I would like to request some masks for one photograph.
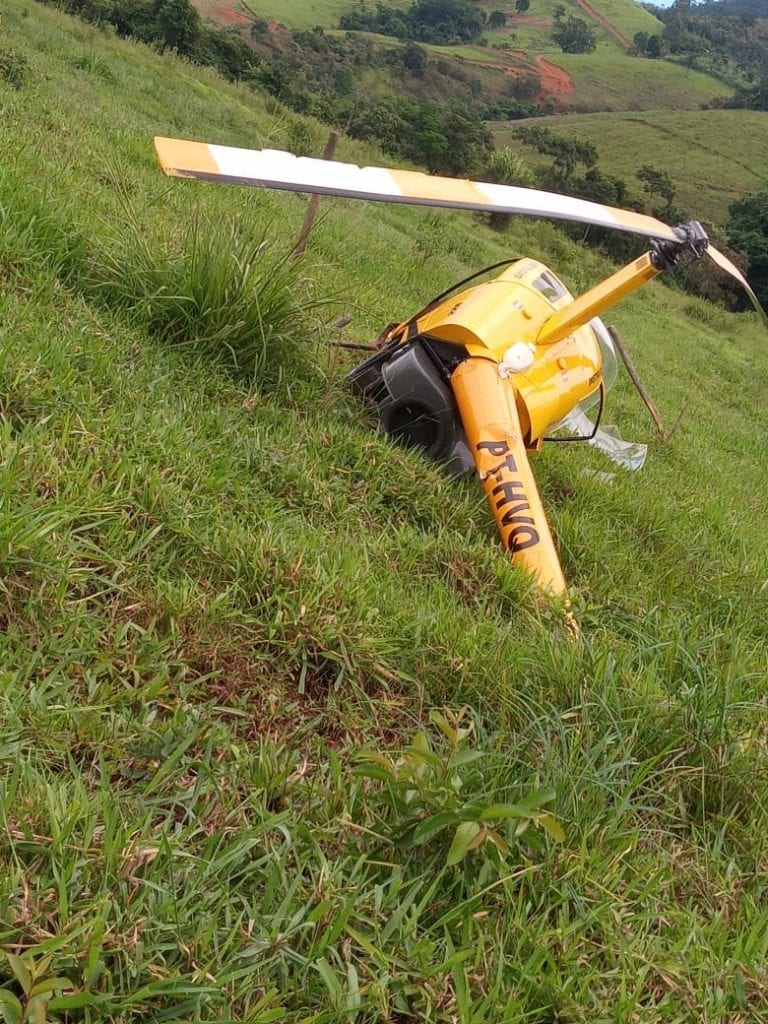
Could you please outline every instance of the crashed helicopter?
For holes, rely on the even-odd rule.
[[[581,439],[590,440],[598,429],[606,391],[616,373],[613,341],[600,316],[610,307],[656,277],[687,261],[707,258],[740,283],[768,326],[768,319],[742,272],[712,245],[699,222],[670,226],[651,216],[534,189],[302,157],[278,150],[251,150],[159,137],[154,140],[161,168],[168,175],[228,183],[385,202],[561,219],[648,237],[648,251],[583,294],[575,297],[549,267],[531,258],[515,259],[493,278],[443,294],[419,312],[383,331],[374,354],[349,373],[349,381],[356,392],[376,409],[385,430],[407,446],[419,448],[455,473],[475,469],[486,493],[502,541],[514,561],[532,574],[544,593],[565,597],[568,588],[528,458],[571,416],[597,399],[597,421]]]

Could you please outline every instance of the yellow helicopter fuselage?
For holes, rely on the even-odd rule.
[[[566,593],[566,582],[526,453],[540,448],[548,433],[575,408],[606,387],[604,353],[613,347],[598,314],[660,273],[658,264],[650,251],[579,297],[574,297],[550,269],[533,258],[518,259],[495,278],[437,300],[421,312],[384,332],[381,353],[351,374],[361,391],[388,406],[383,421],[390,432],[408,435],[403,422],[439,424],[435,431],[413,432],[410,442],[447,461],[471,457],[486,494],[503,542],[515,561],[532,574],[543,590],[555,596]],[[458,443],[444,412],[449,401],[457,413],[462,436]],[[410,373],[397,373],[397,387],[385,361],[403,367],[411,354]]]
[[[402,336],[403,342],[417,334],[462,348],[466,356],[490,359],[501,365],[508,347],[520,342],[534,346],[532,365],[512,375],[518,411],[527,447],[536,449],[548,430],[600,387],[603,356],[595,332],[589,324],[575,327],[571,333],[551,344],[536,344],[542,327],[555,313],[572,305],[574,297],[548,267],[536,260],[525,258],[514,263],[495,278],[453,295],[416,318],[394,328],[387,340]]]

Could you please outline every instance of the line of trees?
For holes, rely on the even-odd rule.
[[[731,85],[749,87],[768,71],[768,24],[757,15],[760,0],[749,0],[753,14],[747,14],[738,0],[725,0],[721,3],[706,3],[693,5],[687,0],[678,0],[669,8],[652,8],[654,14],[664,25],[661,42],[663,52],[682,60],[690,67],[698,67],[707,72],[716,75]]]
[[[526,168],[515,161],[513,153],[506,157],[511,177],[518,176],[518,183],[535,184],[539,187],[593,201],[649,213],[667,223],[683,223],[691,217],[677,205],[675,184],[665,170],[649,165],[639,167],[634,176],[642,188],[642,194],[635,193],[627,181],[606,173],[600,168],[598,150],[592,142],[562,137],[542,125],[523,125],[516,130],[517,137],[538,152],[551,158],[551,164],[537,171],[533,182],[523,180]],[[729,253],[749,275],[750,281],[760,301],[768,308],[768,190],[742,199],[730,205],[725,235]],[[697,261],[679,271],[687,290],[718,302],[732,309],[750,308],[740,287],[718,274],[714,274],[707,261]],[[569,225],[564,229],[584,243],[599,247],[614,259],[625,261],[640,252],[644,242],[624,233]],[[488,164],[503,173],[506,158],[498,156]],[[506,222],[499,217],[493,224],[500,228]]]
[[[171,50],[196,63],[213,66],[232,81],[247,77],[254,64],[254,53],[237,29],[227,29],[204,22],[193,3],[188,0],[43,0],[50,5],[94,23],[112,25],[121,36],[128,36],[157,47],[160,51]]]
[[[405,40],[442,45],[449,45],[465,43],[479,38],[488,21],[486,13],[469,0],[417,0],[404,10],[379,1],[372,11],[363,2],[340,18],[339,27],[352,31],[370,31]]]

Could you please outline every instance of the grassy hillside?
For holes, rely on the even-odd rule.
[[[591,55],[553,54],[552,59],[570,75],[574,85],[570,106],[580,111],[666,109],[694,110],[711,101],[713,97],[731,96],[732,90],[701,72],[690,71],[672,62],[632,58],[615,49]]]
[[[341,384],[352,356],[326,346],[337,313],[355,313],[354,335],[363,339],[469,271],[515,251],[546,256],[575,288],[596,280],[609,268],[546,224],[517,224],[500,237],[469,216],[325,201],[308,260],[291,273],[280,261],[297,234],[306,200],[162,179],[154,163],[150,138],[157,132],[252,146],[287,144],[297,121],[277,104],[207,73],[21,0],[8,0],[0,27],[0,48],[28,71],[18,90],[3,80],[0,130],[0,427],[3,449],[0,740],[2,993],[4,1019],[78,1021],[429,1022],[753,1022],[768,1014],[766,658],[766,339],[751,316],[734,316],[657,285],[614,314],[665,415],[672,416],[695,382],[694,404],[672,444],[653,443],[645,470],[601,478],[608,466],[587,446],[550,446],[535,461],[584,634],[570,643],[558,615],[537,606],[501,551],[475,481],[454,482],[374,433]],[[494,833],[457,865],[449,862],[453,831],[412,833],[412,822],[465,807],[517,806],[486,813]],[[608,419],[636,438],[649,438],[646,418],[625,382],[612,394]],[[374,161],[378,154],[341,142],[340,157]]]
[[[553,48],[550,32],[554,12],[560,5],[557,0],[533,0],[528,12],[523,15],[517,13],[513,2],[502,0],[501,4],[489,3],[484,6],[489,13],[495,9],[503,10],[507,15],[507,23],[501,31],[486,30],[487,39],[493,44],[512,40],[523,49],[535,52],[551,52]],[[598,15],[597,19],[576,0],[568,0],[563,5],[567,12],[583,18],[594,28],[600,40],[615,47],[616,39],[598,19],[603,18],[620,34],[631,42],[635,33],[642,31],[657,35],[663,28],[658,19],[632,0],[597,0],[587,5]]]
[[[626,179],[637,192],[641,186],[633,177],[639,167],[648,164],[667,170],[677,188],[677,201],[681,208],[710,223],[724,225],[728,218],[728,206],[738,198],[761,191],[768,183],[768,154],[764,142],[768,128],[768,112],[714,109],[705,111],[645,111],[635,114],[600,113],[569,117],[553,117],[536,120],[563,136],[593,142],[599,151],[601,168]],[[545,159],[515,138],[516,122],[498,131],[498,141],[513,146],[533,167]]]
[[[458,63],[481,79],[492,77],[491,92],[503,89],[507,77],[534,72],[542,77],[543,98],[560,111],[589,110],[698,109],[714,97],[731,96],[732,90],[716,79],[667,60],[638,59],[626,51],[635,32],[658,33],[662,27],[659,21],[632,0],[600,0],[587,10],[576,0],[535,0],[527,14],[516,15],[513,2],[506,1],[487,5],[487,10],[502,9],[508,16],[504,28],[485,31],[482,46],[476,43],[460,46],[427,46],[428,51],[444,60]],[[266,0],[250,5],[269,20],[295,28],[310,28],[318,24],[333,32],[341,14],[351,9],[351,2],[341,9],[335,1],[317,0],[316,4],[278,5]],[[563,54],[551,40],[552,18],[557,6],[564,6],[569,13],[585,19],[594,27],[598,43],[596,52],[589,54]],[[236,0],[198,0],[198,7],[205,16],[226,24],[244,24]],[[395,40],[374,37],[380,45],[400,46]]]
[[[427,52],[439,58],[457,61],[467,70],[479,76],[495,73],[494,86],[498,89],[498,77],[534,73],[542,78],[544,97],[565,113],[597,111],[698,110],[716,97],[730,97],[732,90],[720,82],[698,71],[690,71],[673,62],[634,58],[617,49],[614,43],[602,40],[594,54],[565,54],[546,46],[536,53],[536,47],[526,40],[521,50],[502,50],[474,45],[448,47],[425,44]],[[572,121],[572,129],[578,131],[578,121]],[[384,37],[376,37],[382,43]]]

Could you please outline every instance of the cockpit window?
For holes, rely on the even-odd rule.
[[[554,275],[548,272],[544,272],[532,282],[533,287],[542,294],[550,301],[554,301],[563,297],[567,294],[564,287]]]

